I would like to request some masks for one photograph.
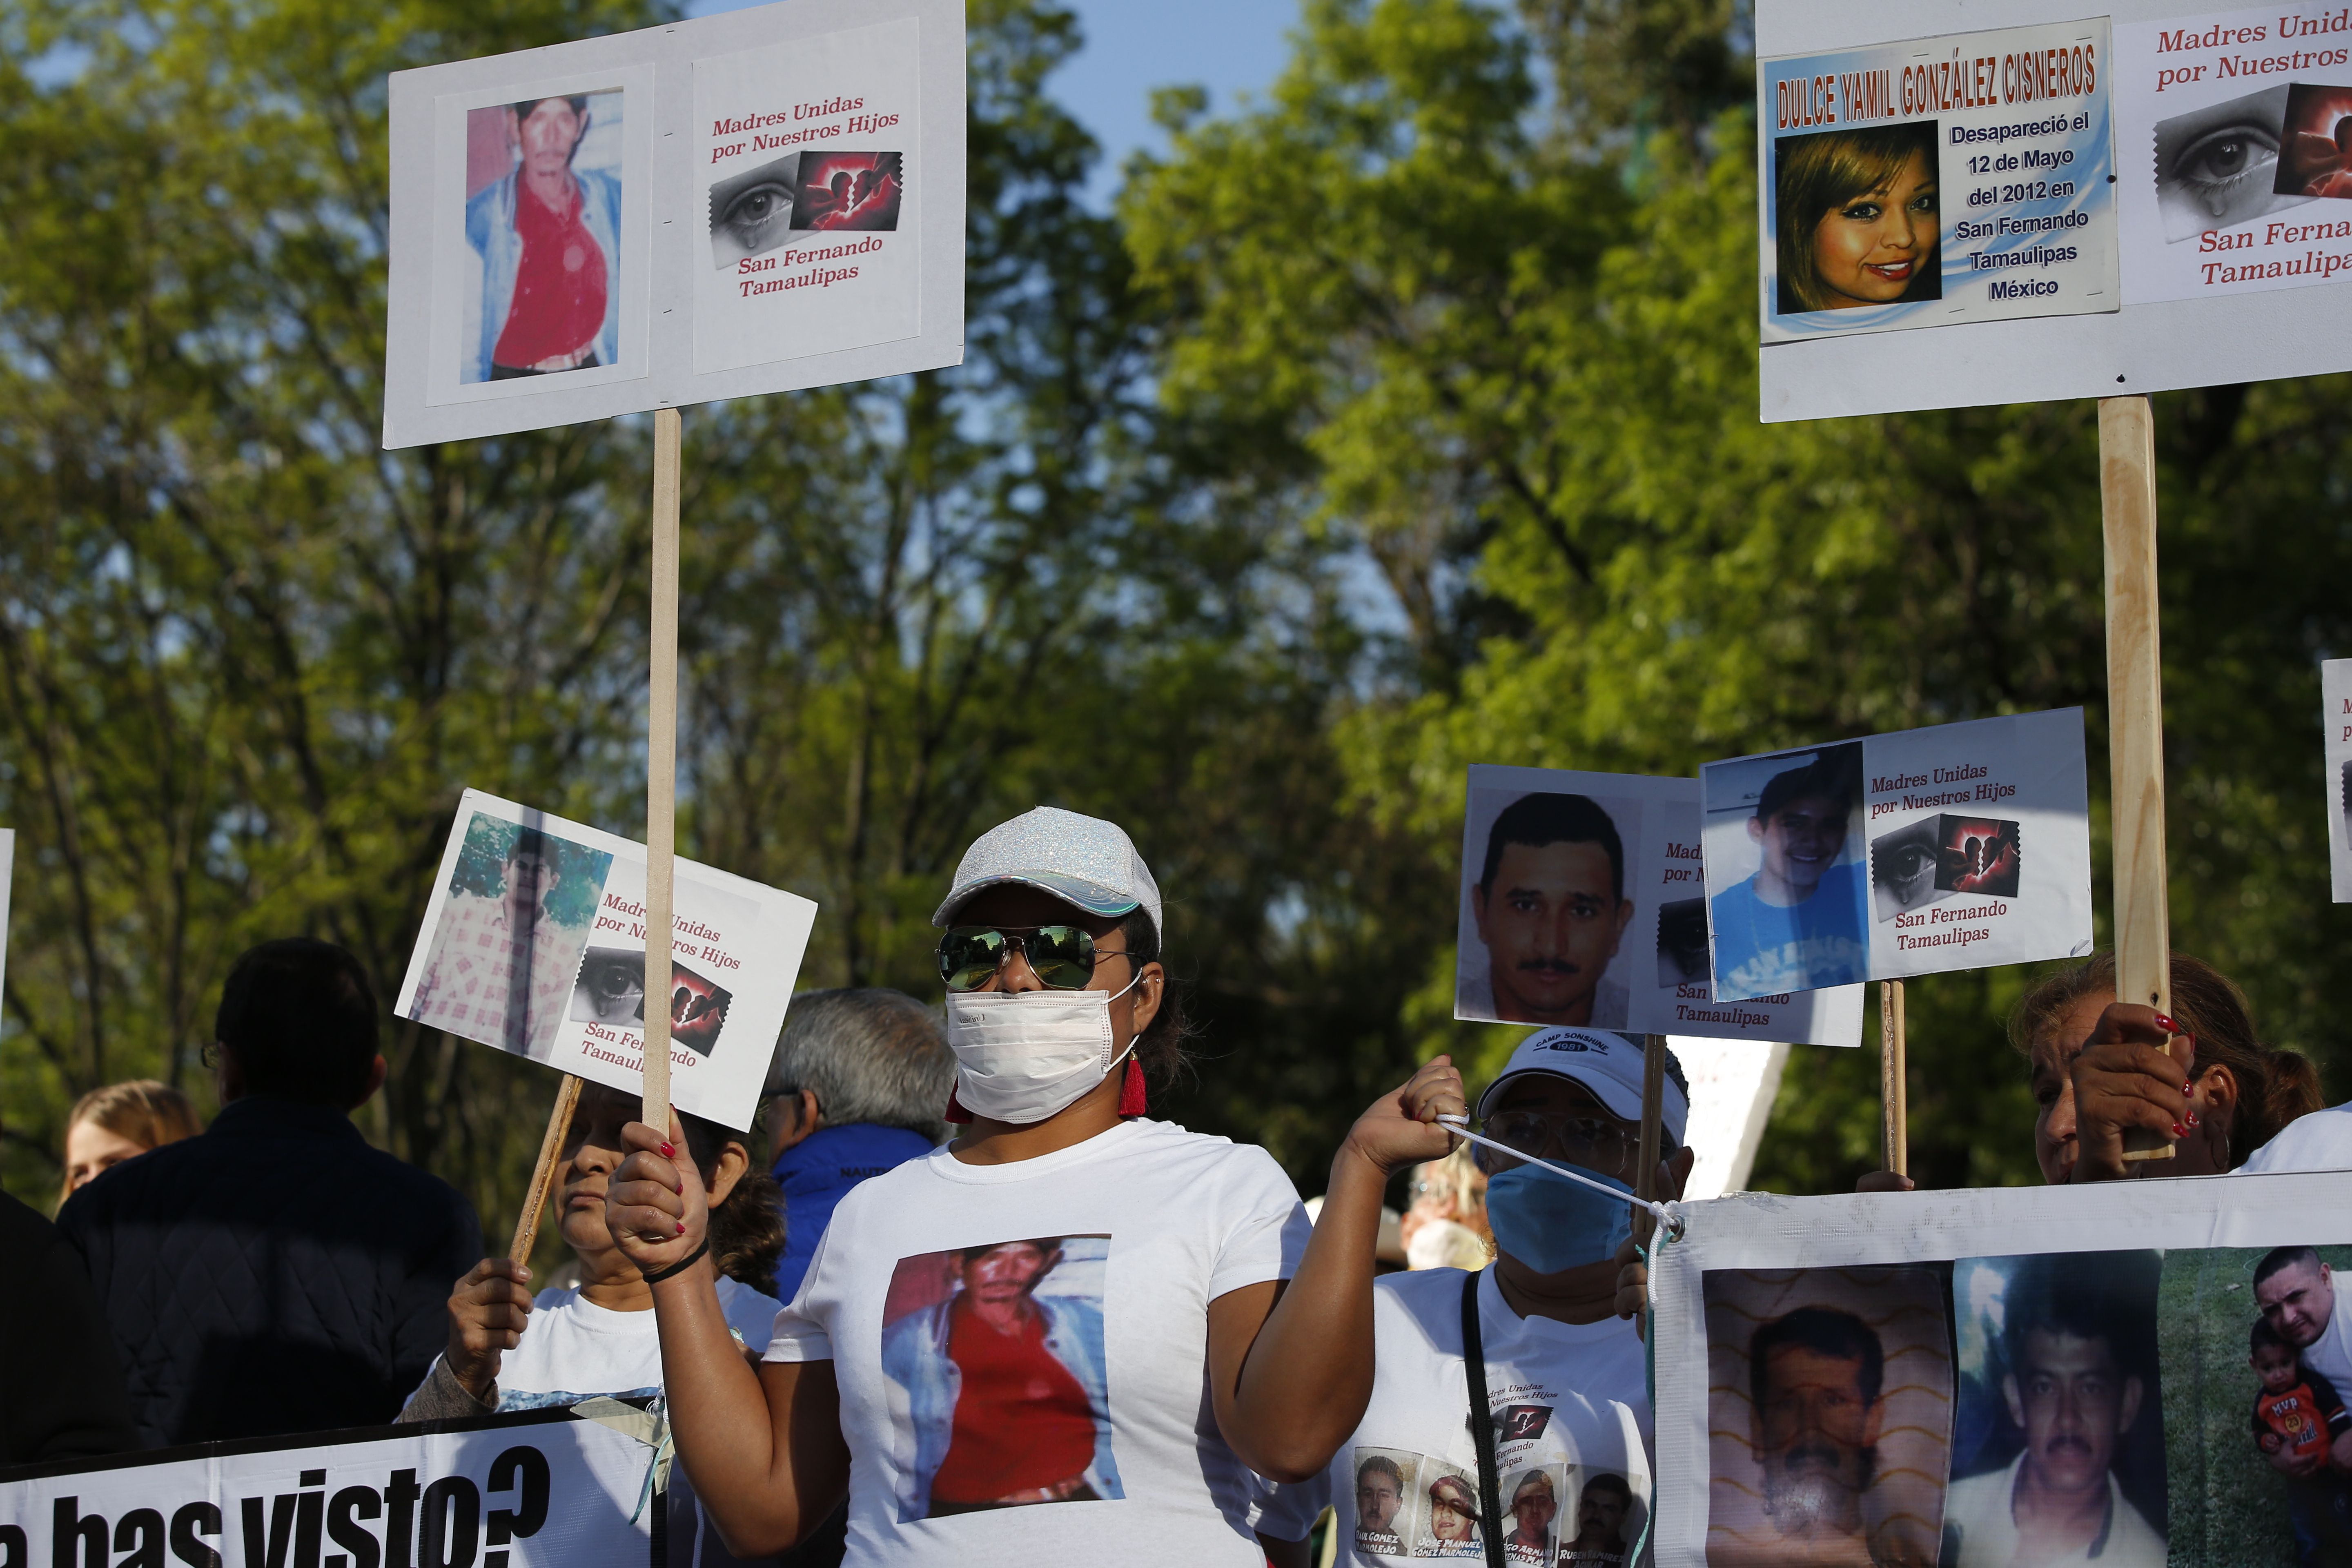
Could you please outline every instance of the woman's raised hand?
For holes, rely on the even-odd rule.
[[[503,1352],[516,1348],[531,1308],[528,1267],[507,1258],[483,1258],[457,1283],[448,1300],[449,1333],[443,1359],[453,1375],[478,1401],[486,1402],[498,1376]]]
[[[2170,1019],[2148,1006],[2117,1002],[2107,1006],[2071,1066],[2078,1149],[2070,1177],[2074,1181],[2114,1179],[2125,1174],[2124,1130],[2139,1127],[2177,1141],[2199,1122],[2190,1089],[2196,1042]]]
[[[1349,1135],[1345,1145],[1388,1173],[1412,1164],[1444,1159],[1454,1145],[1454,1135],[1435,1121],[1438,1114],[1466,1115],[1467,1104],[1460,1073],[1447,1056],[1440,1056],[1421,1068],[1402,1088],[1379,1099],[1360,1117]]]
[[[622,1143],[629,1152],[606,1187],[606,1220],[614,1243],[641,1273],[651,1275],[679,1262],[702,1246],[708,1232],[708,1198],[698,1172],[686,1151],[683,1130],[674,1114],[667,1139],[644,1122],[629,1121],[622,1131]]]

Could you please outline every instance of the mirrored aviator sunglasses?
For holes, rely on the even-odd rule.
[[[1019,950],[1040,982],[1051,989],[1081,990],[1090,984],[1097,956],[1091,934],[1078,926],[1049,925],[1014,932],[989,927],[955,927],[948,929],[937,951],[940,975],[949,992],[971,992],[986,984],[997,973],[1008,951]]]

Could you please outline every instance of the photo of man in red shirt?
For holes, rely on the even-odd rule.
[[[466,238],[483,266],[479,334],[467,348],[464,381],[499,381],[585,369],[616,363],[622,183],[615,168],[591,167],[582,150],[593,129],[616,130],[623,94],[604,91],[530,100],[469,111]]]

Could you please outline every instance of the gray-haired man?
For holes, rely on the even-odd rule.
[[[795,1294],[838,1201],[858,1183],[930,1152],[946,1133],[941,1119],[955,1082],[956,1068],[938,1015],[907,994],[885,988],[849,988],[795,995],[763,1089],[775,1174],[784,1194],[787,1240],[777,1270],[777,1298],[788,1302]]]

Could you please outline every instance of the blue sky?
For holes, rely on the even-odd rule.
[[[1213,110],[1229,111],[1240,92],[1264,90],[1279,72],[1287,54],[1286,34],[1297,19],[1296,0],[1067,0],[1079,16],[1087,45],[1050,84],[1056,96],[1103,143],[1105,157],[1093,185],[1097,198],[1108,195],[1126,155],[1139,146],[1159,147],[1162,141],[1149,117],[1150,91],[1160,86],[1197,84],[1209,89]],[[694,0],[689,8],[695,16],[743,8],[752,0]]]

